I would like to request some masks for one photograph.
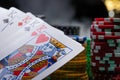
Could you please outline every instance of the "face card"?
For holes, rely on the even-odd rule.
[[[57,69],[59,68],[67,62],[78,54],[84,49],[81,45],[70,38],[69,38],[63,34],[61,34],[55,31],[51,32],[48,31],[50,30],[45,30],[35,37],[29,41],[27,42],[21,47],[14,51],[9,55],[5,58],[0,61],[0,78],[1,80],[5,79],[16,80],[26,80],[30,79],[35,80],[41,80],[53,72]],[[56,33],[58,34],[55,34]]]
[[[85,49],[78,43],[70,38],[67,37],[63,32],[56,29],[51,26],[40,19],[37,18],[17,31],[15,31],[13,35],[9,35],[11,36],[4,39],[7,39],[2,41],[2,45],[0,45],[0,53],[2,53],[0,57],[0,80],[37,80],[41,80],[59,68],[70,60],[82,51]],[[7,48],[6,46],[7,44]],[[14,42],[11,42],[12,41]]]
[[[45,30],[48,30],[50,32],[56,31],[57,33],[64,34],[62,31],[56,29],[49,25],[45,22],[42,20],[38,18],[37,17],[34,21],[27,25],[22,28],[16,32],[14,33],[15,34],[8,37],[5,37],[6,40],[3,40],[0,45],[0,50],[1,48],[0,52],[5,54],[1,54],[0,59],[0,60],[9,54],[13,51],[15,50],[24,44],[24,43],[21,44],[20,42],[23,42],[28,41],[32,39],[32,38],[36,36],[41,32]],[[13,42],[10,42],[11,41]]]

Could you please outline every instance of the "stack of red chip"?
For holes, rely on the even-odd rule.
[[[118,75],[119,73],[120,75],[120,18],[95,18],[95,19],[92,24],[90,30],[91,30],[91,34],[90,34],[92,42],[91,40],[91,51],[92,55],[91,57],[92,63],[92,67],[93,73],[96,79],[98,80],[98,78],[102,80],[103,79],[111,80],[115,78],[114,76]],[[114,75],[112,74],[113,72],[114,74]],[[107,74],[102,74],[105,73]],[[101,77],[104,76],[106,77]]]

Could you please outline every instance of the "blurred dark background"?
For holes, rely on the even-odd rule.
[[[84,29],[88,31],[89,31],[89,28],[92,21],[95,17],[108,17],[108,13],[107,9],[102,0],[0,0],[0,6],[8,9],[11,7],[15,7],[25,12],[30,12],[37,16],[41,15],[45,15],[45,21],[46,21],[50,24],[55,25],[59,25],[76,26],[80,26],[81,30],[84,31]],[[81,35],[86,35],[86,36],[90,34],[83,34],[81,31]]]
[[[106,17],[108,16],[106,7],[105,6],[102,0],[0,0],[0,6],[1,6],[8,9],[11,7],[13,7],[13,6],[18,8],[22,10],[27,12],[29,11],[35,14],[37,14],[44,13],[46,9],[50,9],[50,7],[52,7],[51,9],[58,8],[58,13],[59,11],[59,7],[64,8],[62,9],[69,7],[68,9],[73,8],[75,12],[74,17],[74,18],[79,19],[82,17],[88,17],[92,18],[97,17]],[[53,11],[52,9],[51,11]]]

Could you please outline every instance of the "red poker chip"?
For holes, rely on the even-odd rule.
[[[92,62],[97,62],[98,61],[99,62],[99,60],[96,59],[96,56],[91,56],[91,60],[92,60]],[[98,57],[100,58],[101,61],[104,56],[97,56]]]
[[[101,76],[102,77],[98,76],[94,76],[94,80],[110,80],[112,79],[108,76],[105,77]]]
[[[92,71],[95,72],[96,71],[97,72],[101,71],[99,72],[114,72],[119,73],[120,71],[120,67],[115,67],[115,69],[113,71],[108,69],[111,67],[107,67],[103,66],[104,68],[104,70],[100,70],[100,67],[98,66],[94,66],[96,67],[92,66]],[[93,69],[94,69],[94,70],[93,71]]]
[[[97,60],[99,59],[95,57],[97,56],[92,56],[91,58],[91,62],[99,63],[100,65],[100,61],[104,61],[106,63],[103,65],[110,64],[114,64],[110,61],[112,61],[119,67],[120,67],[119,63],[120,65],[120,59],[119,58],[115,59],[117,58],[113,56],[108,59],[110,60],[104,60],[105,56],[98,56],[96,57],[100,57],[100,60]]]
[[[94,80],[113,80],[108,76],[104,76],[106,77],[100,76],[94,76]]]
[[[120,47],[109,47],[105,46],[101,47],[103,46],[99,47],[98,46],[96,47],[97,46],[92,46],[91,49],[94,50],[94,49],[97,50],[106,50],[104,51],[109,50],[120,50]]]
[[[104,40],[99,41],[97,40],[95,41],[96,40],[91,40],[92,42],[96,41],[94,42],[101,42],[114,43],[120,43],[120,39],[110,39],[106,40],[102,41]]]
[[[96,53],[92,52],[93,55],[91,55],[91,58],[95,59],[93,58],[98,57],[100,57],[100,59],[104,58],[106,54],[109,54],[104,52],[102,53]],[[114,57],[114,53],[110,53],[112,54],[112,57]]]
[[[91,62],[99,62],[101,60],[105,61],[105,64],[108,64],[106,63],[111,64],[111,61],[115,61],[113,62],[119,66],[120,66],[119,63],[120,65],[120,58],[118,57],[114,57],[116,56],[108,57],[110,58],[106,57],[105,54],[96,54],[94,53],[92,57],[91,55]],[[109,60],[105,60],[105,58],[108,58],[108,59]]]
[[[104,70],[100,70],[100,67],[98,66],[93,67],[95,66],[91,66],[91,68],[95,70],[94,71],[101,72],[105,71],[103,72],[109,72],[108,69],[109,67],[102,66],[104,67]],[[115,71],[114,69],[112,72]],[[92,71],[93,71],[93,70],[92,70]]]
[[[100,67],[104,67],[107,72],[108,68],[110,67],[110,64],[99,64],[99,63],[96,63],[96,66],[94,66],[92,65],[93,68],[98,68],[98,70],[101,70],[99,69]],[[119,69],[116,67],[116,70]],[[101,71],[102,71],[102,70]],[[104,71],[104,70],[103,71]]]
[[[120,63],[120,61],[117,61],[117,60],[120,60],[120,59],[118,59],[118,57],[114,56],[114,53],[113,52],[111,57],[107,57],[106,54],[108,54],[108,53],[93,53],[93,55],[91,56],[91,58],[93,60],[95,59],[95,60],[104,60],[104,61],[115,61],[117,65],[118,63]],[[107,58],[105,59],[105,58]],[[106,60],[107,59],[107,60]]]
[[[99,63],[99,60],[91,59],[91,62],[98,63]]]
[[[90,66],[96,70],[101,71],[103,70],[100,70],[100,66],[99,66]],[[108,71],[108,68],[110,67],[103,65],[105,66],[101,66],[103,68],[105,69],[102,71]]]
[[[115,72],[110,73],[106,72],[108,73],[102,72],[96,72],[98,73],[94,72],[93,71],[94,80],[119,80],[119,73],[113,73]]]
[[[113,78],[107,75],[107,74],[103,76],[101,75],[96,74],[95,76],[94,74],[94,79],[92,80],[111,80]]]
[[[97,41],[92,41],[91,44],[101,45],[108,44],[119,44],[119,42],[109,43],[108,43],[104,41],[105,42]],[[110,39],[109,38],[109,40],[110,40]],[[114,40],[114,39],[113,38],[113,40]]]
[[[94,74],[100,75],[104,75],[108,76],[106,75],[110,76],[108,75],[115,76],[117,75],[120,74],[117,70],[117,72],[113,71],[99,71],[97,70],[96,72],[94,68],[92,68],[93,75]]]
[[[115,70],[116,71],[120,72],[120,67],[116,67]]]
[[[117,75],[114,77],[112,77],[112,80],[120,80],[120,74],[118,75]]]
[[[103,47],[103,46],[107,48],[111,47],[115,48],[120,47],[120,43],[113,43],[101,42],[96,42],[92,41],[91,43],[91,47],[94,46],[98,46]]]
[[[119,25],[120,23],[120,22],[111,22],[99,21],[93,21],[92,24],[95,25],[93,24],[102,25]]]
[[[97,29],[93,27],[91,27],[90,30],[92,32],[120,32],[120,29]]]
[[[111,39],[120,39],[120,36],[110,36],[98,35],[91,35],[92,40],[93,39],[101,40],[108,39],[106,40]]]
[[[120,32],[92,32],[89,34],[94,35],[98,35],[111,36],[120,36]]]
[[[110,67],[110,64],[107,63],[103,64],[98,61],[94,61],[93,63],[92,61],[92,66],[95,67],[95,66],[100,67]]]
[[[91,49],[103,50],[107,50],[110,49],[108,50],[115,49],[120,49],[120,47],[115,46],[117,47],[110,47],[106,45],[91,45]]]
[[[106,42],[106,44],[109,40],[113,40],[115,44],[116,43],[120,43],[120,39],[105,39],[107,40],[103,39],[105,40],[90,40],[93,42]]]
[[[109,44],[110,43],[101,44],[91,43],[91,48],[94,49],[100,49],[104,48],[105,49],[110,49],[108,48],[113,49],[119,49],[120,47],[118,43],[111,44],[113,43]]]
[[[90,40],[93,42],[100,42],[113,43],[120,43],[120,39],[109,39],[107,40]]]
[[[115,57],[110,57],[110,60],[116,61],[115,62],[120,64],[120,57],[117,57],[113,58]]]
[[[91,55],[91,59],[96,59],[98,56],[101,60],[102,59],[104,58],[106,54],[109,54],[104,52],[105,53],[96,53],[92,52],[93,55]],[[111,56],[115,58],[114,53],[110,53],[113,55]]]
[[[97,75],[101,75],[99,74],[104,75],[110,75],[114,76],[118,74],[120,74],[119,72],[111,71],[100,71],[93,68],[92,69],[93,74],[96,73]]]
[[[118,25],[91,25],[92,28],[99,29],[109,29],[120,30],[120,26]]]
[[[97,54],[102,53],[120,53],[120,50],[98,50],[92,49],[92,51],[91,49],[92,53],[99,53]]]
[[[98,21],[112,22],[120,22],[120,18],[96,18],[93,20]]]

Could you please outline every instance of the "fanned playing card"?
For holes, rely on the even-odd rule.
[[[63,32],[54,28],[46,23],[42,20],[38,18],[37,18],[29,24],[23,27],[19,30],[9,37],[4,38],[7,40],[3,40],[0,45],[0,50],[1,48],[0,53],[1,53],[5,53],[3,55],[1,54],[0,59],[0,60],[6,56],[10,54],[10,52],[11,52],[23,45],[24,44],[19,42],[23,42],[28,41],[30,40],[37,35],[42,31],[45,30],[49,30],[47,31],[51,32],[55,31],[60,34],[65,34]],[[10,42],[11,41],[13,42]]]
[[[17,31],[13,32],[15,33],[9,37],[8,36],[4,42],[3,40],[0,46],[0,54],[1,52],[0,59],[0,80],[41,80],[43,79],[62,66],[73,58],[84,50],[84,47],[79,43],[73,40],[67,36],[61,31],[60,31],[55,28],[54,28],[42,20],[38,18],[35,18],[34,20]],[[7,44],[7,48],[6,46]],[[21,26],[21,23],[20,24]],[[12,41],[14,42],[11,42]]]
[[[25,15],[20,17],[16,17],[13,21],[14,23],[10,25],[8,25],[6,29],[0,33],[0,38],[1,40],[0,46],[4,47],[2,46],[6,45],[1,41],[5,41],[9,40],[10,43],[9,37],[10,38],[13,34],[14,36],[15,32],[19,31],[18,30],[32,22],[35,18],[35,16],[34,16],[30,13],[29,13],[25,14]],[[17,16],[19,16],[18,14]],[[8,35],[9,35],[9,36],[8,37]],[[12,42],[12,41],[11,40],[11,42]]]
[[[3,78],[7,78],[15,80],[28,80],[33,78],[33,80],[41,80],[53,72],[57,69],[59,68],[74,57],[82,51],[83,51],[84,48],[78,43],[74,41],[66,36],[62,34],[53,35],[56,33],[55,31],[51,33],[47,32],[48,31],[43,31],[37,36],[32,39],[19,48],[14,51],[8,56],[0,61],[1,69],[0,68],[1,72],[0,75],[2,76],[1,79],[2,80],[3,80]]]
[[[19,18],[24,16],[25,14],[25,13],[13,7],[9,9],[8,12],[0,16],[0,26],[1,24],[0,28],[0,32],[4,31],[7,27],[15,23],[17,21],[13,21],[17,18],[19,19]]]

